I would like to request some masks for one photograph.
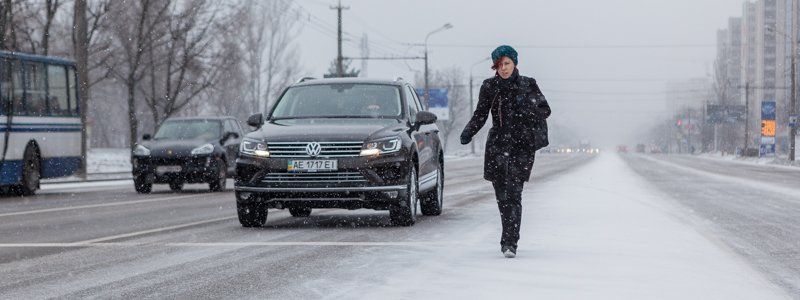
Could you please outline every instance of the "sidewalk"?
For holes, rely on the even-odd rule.
[[[371,295],[396,298],[498,299],[508,295],[516,298],[577,299],[781,299],[790,297],[725,247],[688,224],[690,213],[675,205],[631,171],[618,155],[606,153],[582,168],[548,182],[530,184],[525,189],[522,237],[517,259],[502,259],[498,243],[500,224],[494,202],[474,207],[475,211],[494,208],[492,222],[477,224],[470,237],[452,237],[469,241],[461,245],[439,249],[429,255],[412,257],[420,264],[386,276],[390,279]]]

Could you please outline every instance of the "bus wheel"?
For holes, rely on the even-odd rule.
[[[34,195],[40,184],[41,172],[40,174],[41,164],[40,159],[33,147],[28,147],[25,152],[23,161],[22,180],[19,186],[20,195],[29,196]]]

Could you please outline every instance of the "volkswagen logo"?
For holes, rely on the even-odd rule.
[[[309,156],[314,157],[318,156],[320,154],[321,150],[321,146],[319,143],[315,142],[310,142],[312,143],[307,144],[306,148],[306,152]]]

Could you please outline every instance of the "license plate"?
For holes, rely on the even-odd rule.
[[[181,172],[182,168],[181,166],[159,166],[156,168],[156,172],[161,174],[168,173],[176,173]]]
[[[333,171],[337,170],[338,160],[288,160],[288,171],[293,172],[308,172],[329,171]]]

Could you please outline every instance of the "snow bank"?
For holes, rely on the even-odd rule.
[[[88,173],[109,173],[130,172],[132,168],[130,161],[131,154],[130,153],[130,149],[124,148],[91,148],[87,154],[87,169]]]

